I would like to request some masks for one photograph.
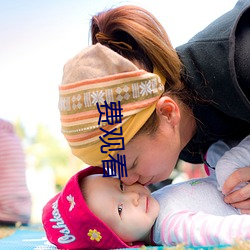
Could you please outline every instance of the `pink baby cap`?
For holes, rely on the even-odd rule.
[[[92,167],[92,166],[80,171],[70,178],[64,189],[47,203],[43,209],[42,221],[48,240],[59,248],[62,249],[105,249],[128,248],[139,247],[137,246],[130,246],[121,241],[117,235],[104,223],[90,211],[81,192],[79,184],[79,180],[87,176],[95,174],[103,174],[103,169],[98,167]]]

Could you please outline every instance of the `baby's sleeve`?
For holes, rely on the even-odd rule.
[[[250,135],[244,139],[236,146],[225,152],[224,154],[218,161],[215,168],[216,176],[218,184],[218,188],[221,192],[224,183],[231,174],[238,169],[241,168],[245,167],[250,166]],[[241,183],[240,185],[235,188],[238,189],[246,185],[246,183]]]
[[[237,240],[250,240],[250,215],[239,215],[217,216],[201,212],[183,211],[173,211],[168,213],[161,225],[161,233],[160,231],[161,244],[167,246],[171,246],[179,244],[184,244],[188,246],[215,246],[227,244],[233,244]]]
[[[207,152],[206,157],[206,161],[209,173],[209,175],[214,177],[215,179],[215,169],[217,164],[219,160],[224,154],[226,152],[230,150],[231,148],[228,144],[221,140],[218,141],[210,146]]]

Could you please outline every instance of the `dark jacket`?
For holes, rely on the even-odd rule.
[[[183,78],[186,84],[207,102],[199,102],[193,105],[193,111],[197,121],[197,131],[195,135],[181,153],[180,158],[188,162],[199,163],[203,162],[203,156],[210,145],[220,139],[243,139],[246,135],[250,134],[250,38],[250,0],[240,0],[233,9],[216,20],[196,35],[187,43],[176,48],[178,54],[184,66],[183,73]]]

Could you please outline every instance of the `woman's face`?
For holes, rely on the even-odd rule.
[[[126,158],[127,177],[123,177],[122,180],[125,184],[130,185],[136,182],[138,182],[144,185],[148,185],[152,183],[156,183],[167,179],[170,175],[175,166],[179,156],[181,149],[181,141],[178,133],[175,128],[168,126],[160,126],[158,130],[154,136],[150,136],[142,134],[137,136],[133,139],[125,146],[125,150],[118,154],[125,154]]]

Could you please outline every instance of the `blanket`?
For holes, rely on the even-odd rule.
[[[2,228],[3,232],[6,232],[11,235],[4,237],[0,239],[0,249],[7,250],[58,250],[55,246],[48,242],[47,237],[46,239],[45,233],[41,225],[31,225],[27,226],[23,226],[19,228]],[[250,242],[241,242],[233,246],[201,247],[186,247],[181,245],[173,247],[153,246],[144,246],[140,248],[132,248],[135,250],[194,250],[220,250],[222,249],[227,250],[231,249],[238,250],[245,250],[250,249]],[[13,232],[10,234],[8,230]]]

